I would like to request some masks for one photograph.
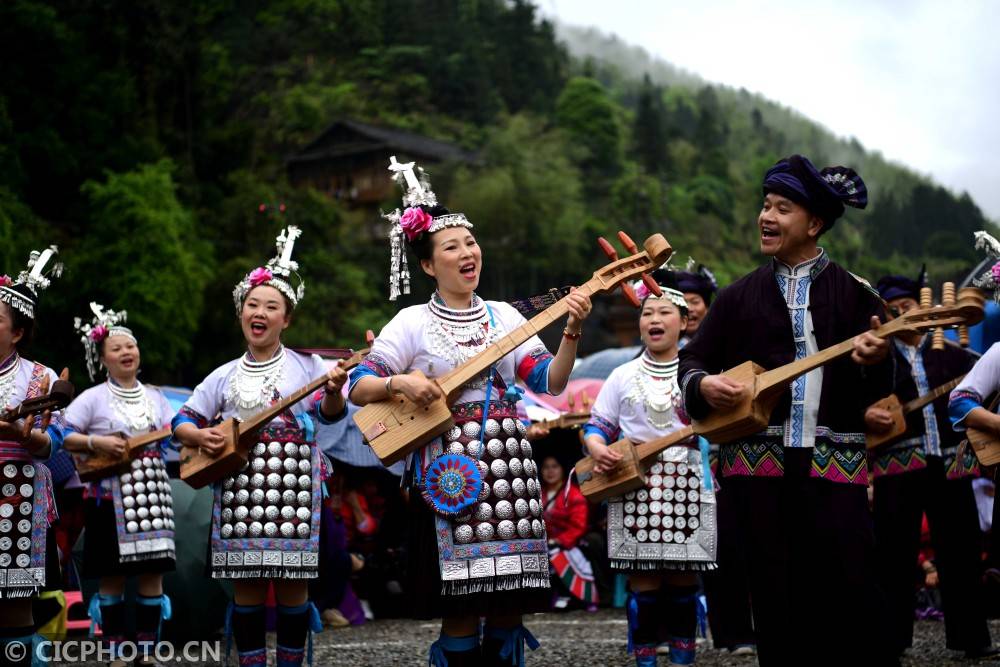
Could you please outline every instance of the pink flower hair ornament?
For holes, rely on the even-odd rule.
[[[419,207],[409,207],[403,213],[400,218],[400,225],[407,238],[411,242],[430,228],[433,220],[432,216]]]
[[[273,274],[271,270],[266,267],[258,267],[249,274],[248,279],[250,287],[255,287],[267,283],[273,279]]]
[[[96,342],[100,342],[104,340],[108,335],[108,328],[103,325],[97,325],[91,329],[88,335],[92,341]]]
[[[2,275],[0,278],[0,287],[8,287],[13,284],[13,280],[7,275]]]

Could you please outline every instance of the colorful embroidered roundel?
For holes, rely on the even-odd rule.
[[[452,515],[460,513],[476,502],[482,483],[482,477],[478,466],[473,459],[464,455],[444,454],[434,459],[427,468],[422,495],[435,512],[445,515]]]

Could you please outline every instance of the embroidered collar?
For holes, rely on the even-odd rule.
[[[908,345],[901,338],[895,337],[893,338],[893,342],[897,349],[898,349],[905,354],[915,350],[923,353],[931,341],[932,337],[925,332],[915,346]]]
[[[813,280],[829,265],[830,261],[828,256],[823,248],[818,248],[818,253],[816,257],[801,263],[793,267],[790,267],[776,258],[773,261],[773,265],[774,271],[780,275],[797,278],[801,278],[807,276]]]

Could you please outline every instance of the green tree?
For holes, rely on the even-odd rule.
[[[97,301],[107,306],[129,311],[128,325],[136,331],[143,353],[146,377],[162,378],[190,355],[203,305],[202,294],[211,273],[213,259],[211,246],[203,240],[193,216],[178,200],[172,174],[175,167],[168,159],[123,173],[107,173],[103,182],[89,181],[82,186],[90,205],[90,224],[87,235],[74,255],[72,277],[75,289],[87,300]]]
[[[556,118],[558,125],[566,131],[571,140],[585,150],[580,166],[585,175],[606,178],[614,177],[620,170],[622,162],[622,130],[619,118],[620,109],[611,98],[603,86],[596,80],[583,77],[576,77],[567,82],[556,102]]]
[[[662,92],[659,87],[653,85],[648,74],[644,76],[637,103],[633,128],[634,153],[646,173],[654,175],[669,172],[666,129],[666,114],[663,102]]]

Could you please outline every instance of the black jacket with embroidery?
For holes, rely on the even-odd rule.
[[[771,261],[720,291],[715,301],[691,342],[681,350],[679,372],[686,410],[695,419],[704,418],[711,409],[700,393],[700,381],[707,374],[716,374],[750,360],[769,370],[795,361],[795,351],[791,318],[775,276],[774,262]],[[817,345],[820,350],[850,338],[870,328],[870,318],[875,315],[885,320],[882,301],[873,290],[831,260],[812,280],[809,293],[810,309]],[[886,361],[872,366],[859,366],[847,356],[824,366],[817,427],[826,427],[836,433],[864,433],[863,415],[868,405],[890,393],[893,364],[889,354]],[[771,426],[782,426],[789,415],[791,400],[787,390],[770,416]]]

